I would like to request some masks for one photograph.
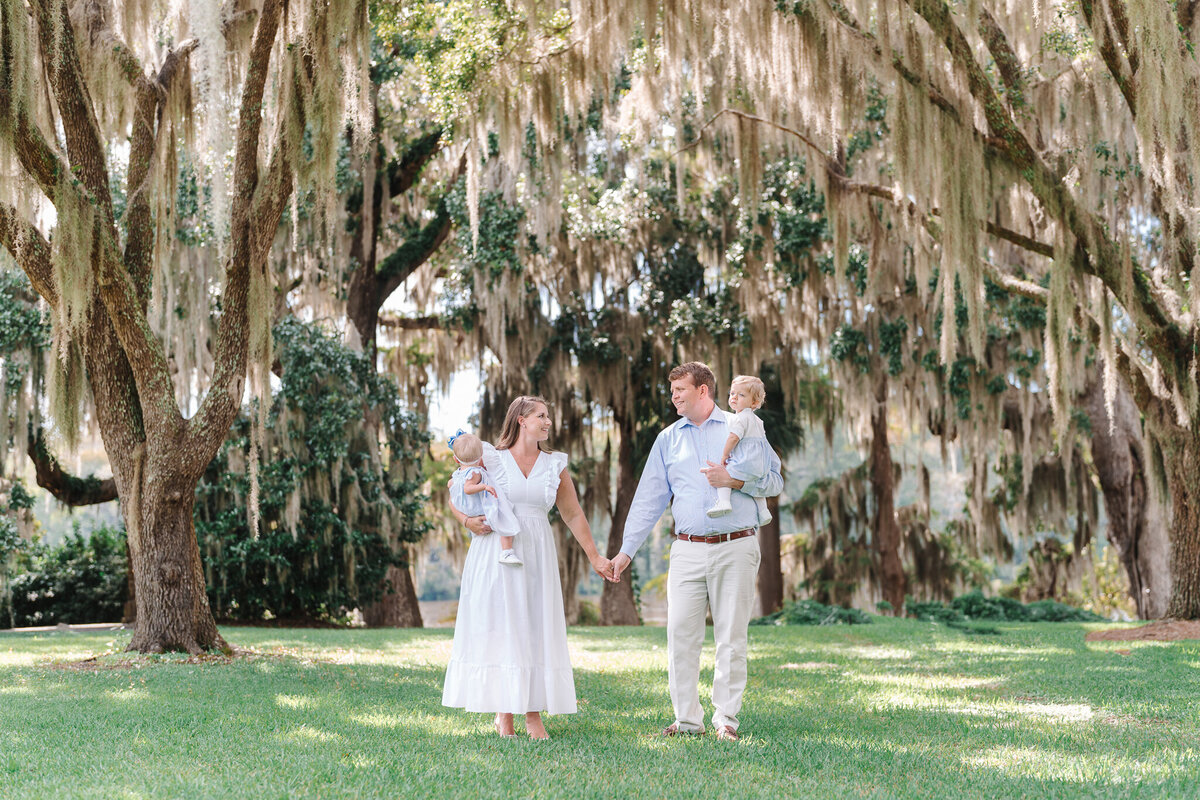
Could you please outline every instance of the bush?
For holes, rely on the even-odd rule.
[[[259,497],[258,531],[252,531],[246,507],[250,492],[251,422],[247,415],[236,421],[222,449],[211,462],[197,488],[195,524],[211,607],[218,618],[257,621],[273,618],[338,621],[352,608],[366,608],[389,589],[384,579],[390,565],[406,565],[406,545],[419,540],[427,530],[421,461],[428,438],[420,419],[403,409],[395,381],[376,373],[371,357],[349,349],[319,327],[288,318],[274,328],[277,351],[283,369],[281,382],[268,413],[258,477]]]
[[[19,570],[10,580],[11,609],[6,609],[3,618],[10,615],[14,626],[52,625],[62,623],[114,622],[121,619],[127,594],[127,564],[125,535],[123,530],[102,526],[85,536],[77,531],[58,546],[31,545],[22,559]]]
[[[954,627],[962,627],[962,623],[969,620],[1006,621],[1084,622],[1089,621],[1104,621],[1104,618],[1083,609],[1076,608],[1051,600],[1046,600],[1023,604],[1009,597],[988,598],[977,590],[956,598],[947,606],[937,601],[920,602],[908,597],[905,605],[908,617],[945,624]]]
[[[868,615],[856,609],[826,605],[811,599],[806,599],[787,604],[781,611],[752,620],[750,624],[757,625],[805,625],[868,624],[872,621]]]

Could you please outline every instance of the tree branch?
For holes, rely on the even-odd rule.
[[[93,477],[79,478],[71,475],[63,470],[57,460],[46,448],[43,437],[43,433],[40,428],[28,443],[28,454],[35,467],[37,485],[47,490],[60,502],[74,507],[98,504],[116,500],[118,496],[114,478],[100,479]]]
[[[1021,63],[1000,26],[986,6],[979,5],[979,31],[991,54],[1006,88],[1011,108],[1022,108],[1028,105],[1024,94],[1025,84]]]
[[[380,308],[387,299],[404,281],[433,255],[444,242],[452,229],[452,221],[444,200],[438,203],[435,217],[416,233],[408,237],[405,242],[382,261],[379,266],[375,277],[377,288],[376,301]]]
[[[9,252],[29,277],[34,290],[52,306],[57,305],[58,295],[53,276],[50,244],[32,224],[22,218],[17,210],[8,204],[0,203],[0,242]]]
[[[955,65],[966,76],[969,92],[982,107],[991,130],[1008,143],[1007,154],[1011,162],[1025,177],[1032,192],[1049,214],[1061,221],[1079,242],[1085,244],[1088,257],[1081,266],[1086,272],[1099,278],[1114,294],[1133,318],[1147,345],[1165,369],[1170,370],[1174,380],[1184,380],[1188,373],[1188,340],[1181,328],[1156,301],[1149,280],[1140,269],[1133,269],[1133,287],[1126,286],[1120,252],[1102,221],[1094,214],[1081,208],[1072,193],[1036,153],[998,99],[993,88],[977,62],[965,37],[953,19],[944,0],[903,0],[923,18],[948,50]]]
[[[238,139],[235,158],[234,195],[230,223],[231,236],[230,251],[225,267],[225,288],[214,356],[215,366],[210,388],[197,412],[188,423],[188,444],[194,452],[193,461],[203,469],[239,410],[243,393],[249,345],[247,329],[249,324],[248,297],[251,268],[264,268],[253,262],[252,203],[259,184],[258,150],[261,135],[263,94],[282,9],[282,0],[265,0],[259,14],[249,55],[239,108]]]
[[[437,316],[403,317],[388,315],[380,315],[378,322],[379,327],[397,330],[440,330],[442,326],[441,318]]]

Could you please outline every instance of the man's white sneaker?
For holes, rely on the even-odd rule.
[[[514,550],[504,550],[499,557],[499,563],[509,566],[523,566],[523,561],[516,555]]]

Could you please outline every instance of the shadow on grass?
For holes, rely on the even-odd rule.
[[[0,699],[1,765],[0,796],[46,788],[37,766],[118,762],[133,765],[123,777],[88,777],[111,794],[179,794],[179,785],[153,783],[163,771],[189,786],[206,775],[213,795],[257,796],[251,781],[263,782],[275,795],[445,797],[515,795],[677,797],[716,792],[725,796],[1004,797],[1031,796],[1196,796],[1195,757],[1187,754],[1197,735],[1193,649],[1141,648],[1129,656],[1083,644],[1082,630],[1013,628],[995,639],[893,624],[875,631],[814,629],[755,632],[741,742],[732,745],[713,738],[661,739],[652,735],[672,719],[665,666],[665,634],[641,629],[572,629],[570,645],[584,656],[575,668],[580,714],[549,718],[550,743],[500,739],[491,729],[491,716],[441,707],[444,663],[417,663],[441,658],[448,637],[418,634],[289,636],[274,631],[254,647],[278,646],[285,655],[240,660],[223,667],[153,664],[141,668],[77,674],[25,666],[0,667]],[[1190,697],[1166,724],[1155,721],[1155,708]],[[700,683],[706,710],[712,677],[710,640]],[[305,639],[334,649],[311,658]],[[71,742],[47,756],[45,742]]]

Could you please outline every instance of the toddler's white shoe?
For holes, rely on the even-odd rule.
[[[706,512],[708,517],[713,518],[724,516],[732,512],[731,504],[718,502]]]
[[[761,527],[770,523],[773,519],[766,502],[765,498],[756,498],[757,520],[757,526]]]
[[[516,555],[514,550],[510,549],[502,551],[498,562],[507,566],[523,566],[523,561]]]

